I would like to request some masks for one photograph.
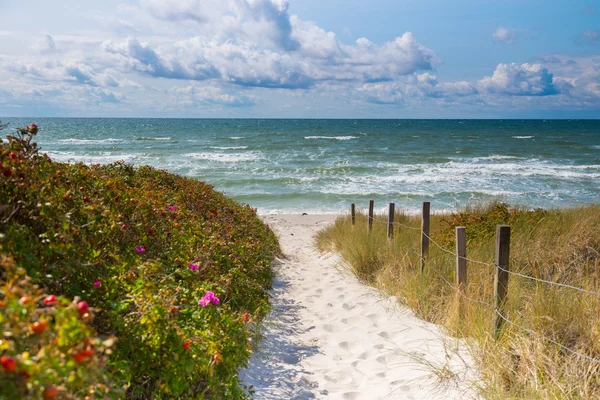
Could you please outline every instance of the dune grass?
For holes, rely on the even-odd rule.
[[[514,275],[510,276],[505,316],[520,327],[506,323],[499,341],[492,338],[493,300],[494,266],[468,262],[468,284],[460,297],[455,288],[456,257],[431,244],[423,277],[420,273],[420,231],[397,226],[393,240],[387,240],[387,216],[375,216],[373,233],[367,234],[367,216],[359,214],[353,227],[349,217],[342,217],[317,236],[319,249],[338,251],[359,279],[397,298],[423,319],[443,325],[454,335],[473,339],[473,349],[481,371],[483,396],[490,399],[587,399],[600,398],[600,363],[575,355],[548,341],[545,337],[590,357],[600,359],[600,296],[538,282]],[[431,237],[445,249],[455,252],[454,231],[456,226],[467,226],[467,258],[493,264],[495,257],[495,229],[497,224],[510,224],[512,233],[511,240],[510,269],[528,276],[571,285],[600,293],[600,206],[594,205],[570,209],[550,210],[531,210],[510,207],[503,203],[494,203],[446,215],[431,215]],[[420,218],[397,212],[394,221],[415,228],[420,228]]]

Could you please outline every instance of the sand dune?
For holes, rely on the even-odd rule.
[[[476,376],[469,356],[456,340],[446,337],[438,326],[419,320],[408,310],[398,305],[395,299],[383,296],[376,291],[361,284],[346,270],[336,254],[321,254],[314,247],[314,234],[336,217],[330,216],[310,216],[268,215],[263,218],[279,235],[285,258],[280,260],[272,294],[273,311],[266,318],[263,329],[264,339],[252,357],[249,368],[241,373],[244,384],[254,386],[256,400],[269,399],[461,399],[475,398],[474,381]]]

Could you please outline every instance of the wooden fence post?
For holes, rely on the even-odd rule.
[[[374,200],[370,200],[369,204],[368,221],[368,232],[371,232],[373,228],[373,218],[374,204]]]
[[[494,336],[497,340],[500,336],[501,329],[504,321],[501,315],[504,315],[504,307],[506,300],[508,286],[509,272],[510,236],[510,226],[506,225],[498,225],[496,235],[496,272],[494,280],[494,304],[495,318],[493,330]]]
[[[456,283],[458,290],[465,290],[467,283],[467,271],[466,248],[466,227],[456,227],[456,255],[457,253],[456,262]]]
[[[430,202],[423,202],[422,207],[422,220],[421,229],[422,233],[421,238],[421,250],[420,254],[421,258],[421,276],[424,272],[425,264],[425,260],[428,255],[429,251],[430,222]]]
[[[353,227],[355,224],[355,205],[353,202],[351,205],[351,221]]]
[[[388,239],[393,239],[394,225],[395,203],[391,203],[389,204],[388,223],[388,228],[387,233]]]

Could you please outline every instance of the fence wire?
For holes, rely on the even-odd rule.
[[[586,359],[593,362],[600,364],[600,359],[592,357],[582,353],[576,351],[556,341],[541,334],[530,329],[524,327],[510,320],[503,315],[497,310],[494,310],[496,314],[509,324],[514,326],[528,333],[539,337],[549,342],[554,344],[567,351],[575,355]]]
[[[429,241],[442,251],[451,255],[467,261],[471,263],[483,265],[498,268],[512,275],[546,284],[567,288],[589,294],[595,295],[600,297],[600,292],[597,292],[579,287],[562,283],[542,279],[523,274],[502,268],[495,263],[490,263],[472,259],[471,258],[458,256],[455,252],[445,248],[431,237],[431,236],[424,233],[421,228],[416,228],[395,222],[392,224],[401,226],[410,229],[420,231],[423,235],[429,239]],[[377,220],[373,217],[373,221],[379,223],[388,225],[388,222]]]

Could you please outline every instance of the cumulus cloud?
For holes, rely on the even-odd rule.
[[[433,52],[416,42],[411,33],[406,33],[394,40],[379,46],[361,38],[353,45],[345,45],[338,42],[334,34],[326,32],[313,24],[301,22],[297,37],[300,48],[293,52],[279,52],[252,44],[228,40],[223,42],[197,37],[176,42],[172,45],[155,49],[149,44],[130,37],[124,42],[106,41],[103,46],[107,52],[121,56],[122,65],[135,71],[153,76],[174,79],[202,80],[217,79],[244,86],[283,88],[307,88],[320,81],[328,80],[337,81],[382,81],[389,80],[421,70],[432,69]]]
[[[358,39],[354,44],[346,45],[339,41],[335,33],[326,31],[314,23],[289,14],[287,0],[187,0],[183,1],[167,0],[141,0],[141,7],[154,18],[172,25],[177,30],[182,21],[196,24],[193,36],[168,43],[141,42],[133,36],[124,41],[112,40],[104,42],[103,49],[107,52],[118,56],[123,72],[130,70],[156,77],[199,81],[210,80],[219,80],[245,86],[272,88],[307,88],[324,81],[347,81],[372,82],[393,80],[412,73],[432,69],[433,51],[419,44],[411,33],[407,32],[391,41],[377,45],[364,38]]]
[[[478,91],[473,84],[465,81],[447,82],[439,82],[438,77],[429,73],[424,73],[420,74],[414,74],[396,82],[389,82],[367,83],[357,89],[357,93],[365,98],[366,101],[377,104],[399,104],[412,101],[416,99],[444,99],[448,101],[454,101],[458,98],[470,96],[478,94]]]
[[[509,64],[499,64],[491,77],[486,77],[478,82],[478,87],[483,91],[490,93],[505,94],[523,96],[541,96],[556,95],[558,91],[553,80],[553,74],[539,64],[531,64],[527,63],[521,64],[511,63]]]
[[[500,26],[496,30],[492,35],[495,42],[498,43],[508,44],[512,44],[516,43],[518,39],[517,30],[514,28],[507,28]]]

